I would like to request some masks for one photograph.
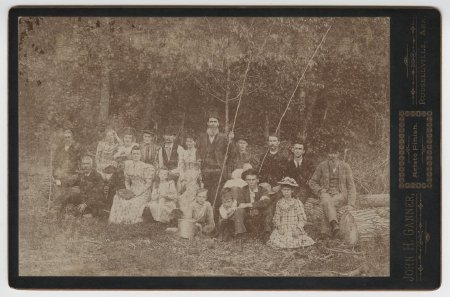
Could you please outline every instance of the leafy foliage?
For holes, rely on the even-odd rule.
[[[331,140],[342,144],[347,150],[345,157],[361,180],[357,181],[360,192],[385,192],[389,186],[389,127],[389,21],[385,18],[126,18],[67,18],[34,17],[20,19],[19,68],[20,141],[27,147],[35,147],[37,152],[46,152],[50,138],[57,137],[63,127],[71,126],[76,132],[77,139],[85,145],[91,145],[102,137],[105,126],[117,128],[131,126],[138,129],[152,125],[159,129],[167,125],[178,125],[182,134],[185,130],[198,132],[204,129],[206,114],[213,109],[224,115],[223,125],[230,130],[240,94],[243,100],[237,117],[236,132],[249,134],[252,143],[263,143],[268,130],[274,130],[289,98],[295,96],[281,126],[281,138],[289,140],[300,138],[307,142],[309,154],[317,160],[323,157],[323,150]],[[331,30],[311,63],[307,64],[329,25]],[[293,94],[295,86],[305,67],[309,67],[298,91]]]

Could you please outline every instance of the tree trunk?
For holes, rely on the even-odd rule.
[[[265,111],[264,126],[264,135],[265,139],[268,139],[268,137],[270,133],[270,128],[269,115],[268,111]]]
[[[229,125],[229,98],[230,80],[230,70],[228,67],[227,72],[227,82],[226,86],[225,103],[225,132],[228,133],[230,128]]]
[[[108,119],[109,114],[110,96],[110,60],[109,56],[111,52],[111,46],[109,36],[109,28],[110,30],[109,18],[105,18],[102,24],[102,30],[101,37],[102,41],[106,48],[105,51],[105,55],[101,62],[102,65],[101,78],[100,103],[99,118],[98,117],[100,123],[105,123]]]

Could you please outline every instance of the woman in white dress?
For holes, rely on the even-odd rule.
[[[115,195],[110,213],[109,223],[117,223],[132,224],[142,222],[142,213],[150,197],[152,182],[154,177],[155,171],[153,166],[140,161],[141,153],[139,146],[134,146],[131,151],[132,160],[125,161],[125,167],[124,171],[125,179],[125,185],[126,189],[131,191],[134,195],[131,199],[127,199],[119,194]]]
[[[153,187],[151,196],[151,200],[148,204],[151,213],[154,220],[164,223],[169,223],[173,219],[172,214],[172,210],[177,208],[178,201],[178,197],[177,188],[175,183],[173,179],[169,179],[169,170],[165,167],[159,168],[159,173],[158,177],[159,181],[155,182]]]
[[[131,159],[131,150],[132,150],[134,146],[138,146],[139,145],[135,142],[134,129],[128,127],[124,129],[123,136],[123,142],[118,146],[116,154],[115,153],[114,158],[125,156],[129,159]]]

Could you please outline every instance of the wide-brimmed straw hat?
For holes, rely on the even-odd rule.
[[[295,180],[293,178],[289,177],[285,177],[279,182],[277,182],[277,184],[282,185],[287,185],[293,187],[299,187],[299,186]]]

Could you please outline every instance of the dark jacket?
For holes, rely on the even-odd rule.
[[[84,174],[79,174],[75,180],[65,183],[64,186],[79,186],[80,190],[80,196],[82,201],[87,204],[88,207],[93,206],[105,201],[104,194],[104,182],[102,176],[96,170],[92,170],[90,174],[87,176]]]
[[[249,152],[240,153],[237,148],[233,148],[233,150],[230,155],[229,168],[229,172],[230,176],[231,174],[234,170],[239,168],[242,169],[244,164],[248,163],[252,165],[253,168],[258,168],[259,162],[254,154],[253,154]]]
[[[58,179],[65,178],[71,175],[76,175],[79,165],[81,157],[82,152],[80,147],[77,143],[73,143],[66,152],[64,144],[59,145],[55,151],[53,155],[52,166],[52,173],[54,177]]]
[[[222,133],[218,133],[215,137],[212,144],[214,147],[214,156],[216,161],[219,166],[222,166],[225,157],[226,149],[228,142],[228,138],[226,134]],[[206,164],[208,141],[209,143],[209,137],[207,133],[203,133],[198,140],[198,151],[201,159],[201,163],[203,168],[207,167],[210,164]]]
[[[307,196],[311,195],[311,192],[308,183],[312,175],[314,170],[313,165],[308,159],[303,156],[303,160],[299,167],[295,167],[294,159],[292,158],[288,161],[286,169],[286,176],[294,178],[298,185],[299,185],[298,192],[302,199],[306,199],[305,195]]]
[[[271,200],[269,199],[260,200],[262,196],[266,196],[270,198],[269,194],[267,192],[263,187],[259,186],[258,187],[258,191],[255,195],[255,200],[252,207],[255,208],[265,208],[271,204]],[[251,203],[249,187],[248,185],[240,189],[240,194],[237,200],[237,204],[239,207],[239,204],[244,203]]]
[[[280,150],[275,154],[273,155],[268,151],[265,159],[263,164],[262,162],[265,154],[262,154],[260,164],[261,164],[260,175],[259,179],[261,183],[265,182],[269,183],[272,187],[277,185],[277,182],[281,181],[282,178],[286,176],[287,164],[288,164],[289,154],[284,150]]]
[[[340,193],[341,192],[349,205],[355,206],[356,200],[356,191],[354,181],[352,174],[352,170],[348,164],[344,162],[339,160],[337,166],[338,170],[339,186]],[[330,180],[329,163],[328,159],[319,164],[309,182],[309,186],[315,195],[320,196],[320,192],[323,190],[328,190]]]
[[[125,187],[125,178],[124,173],[121,169],[116,169],[116,170],[112,175],[110,179],[104,184],[108,187],[108,191],[106,197],[106,202],[108,210],[112,207],[113,199],[117,191],[117,190],[124,189]]]

